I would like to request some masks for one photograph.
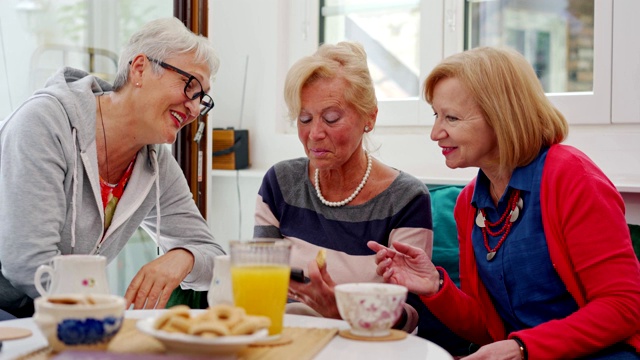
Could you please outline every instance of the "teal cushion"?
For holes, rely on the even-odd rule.
[[[433,226],[434,235],[432,260],[435,265],[441,266],[445,269],[452,280],[459,286],[459,248],[457,236],[457,230],[454,218],[453,211],[457,198],[463,187],[461,186],[429,186],[431,198]]]
[[[640,259],[640,225],[630,224],[628,224],[630,232],[632,243],[637,257]]]

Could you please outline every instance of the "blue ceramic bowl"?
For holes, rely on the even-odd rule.
[[[62,298],[67,299],[74,299],[82,301],[88,297],[85,295],[57,295],[46,297],[40,297],[35,300],[35,309],[34,320],[41,330],[54,350],[58,352],[69,349],[80,350],[97,350],[106,349],[110,340],[116,335],[121,328],[124,320],[125,301],[123,297],[112,295],[90,295],[91,299],[90,303],[62,304],[55,301]]]
[[[94,345],[108,342],[120,329],[123,321],[122,317],[117,318],[110,316],[100,319],[93,318],[77,319],[70,318],[62,320],[57,326],[57,339],[66,345]]]

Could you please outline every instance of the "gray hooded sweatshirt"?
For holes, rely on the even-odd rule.
[[[34,285],[34,275],[38,266],[49,263],[54,256],[62,254],[103,254],[109,263],[115,258],[139,226],[153,234],[160,249],[165,252],[175,248],[188,249],[196,257],[193,269],[180,285],[185,289],[207,290],[211,282],[215,255],[225,254],[223,249],[214,241],[207,224],[196,207],[184,175],[167,146],[161,145],[147,145],[138,152],[133,171],[103,241],[104,216],[99,179],[96,144],[96,96],[112,90],[111,85],[83,71],[64,67],[49,80],[44,88],[33,95],[0,124],[0,308],[11,311],[23,306],[39,295]]]

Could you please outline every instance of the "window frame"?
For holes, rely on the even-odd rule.
[[[612,124],[625,124],[638,123],[640,118],[640,107],[636,105],[640,99],[640,88],[637,81],[640,70],[640,47],[634,46],[637,42],[637,15],[640,10],[640,3],[636,0],[616,0],[613,16],[616,20],[613,25],[612,78],[612,91],[611,95],[612,103]]]
[[[609,0],[594,0],[594,66],[593,91],[586,92],[548,93],[548,98],[565,116],[570,124],[611,124],[612,62],[611,58],[613,29],[613,2]],[[420,32],[421,39],[420,44],[430,44],[420,48],[420,87],[431,69],[445,57],[464,50],[465,14],[465,0],[420,0],[421,21]],[[288,2],[289,17],[287,37],[287,57],[282,59],[287,70],[298,59],[316,51],[319,37],[320,0],[283,0]],[[434,125],[430,107],[421,96],[404,99],[380,100],[377,127],[409,127]],[[286,74],[286,69],[281,71]]]

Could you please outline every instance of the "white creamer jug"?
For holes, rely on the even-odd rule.
[[[34,277],[35,286],[41,296],[60,294],[109,294],[110,291],[107,279],[106,268],[106,257],[98,255],[60,255],[53,258],[52,265],[41,265],[37,270]],[[42,284],[42,277],[45,273],[49,275],[49,286],[47,291]]]
[[[227,304],[232,305],[234,304],[231,279],[230,266],[230,255],[220,255],[215,257],[213,274],[211,283],[207,298],[209,306],[212,306],[218,304]]]

